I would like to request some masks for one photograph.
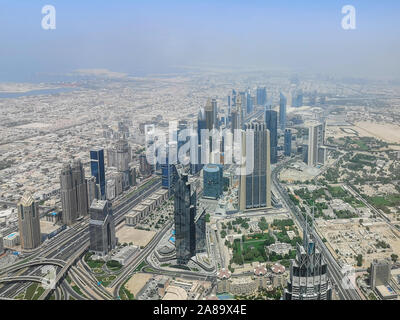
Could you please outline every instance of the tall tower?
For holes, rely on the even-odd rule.
[[[61,170],[60,179],[60,190],[62,207],[63,211],[62,216],[63,223],[67,225],[72,225],[78,217],[88,215],[89,202],[87,182],[85,178],[85,174],[84,169],[80,160],[77,159],[73,161],[72,166],[69,164],[65,164]]]
[[[318,163],[323,163],[325,159],[321,159],[325,156],[321,152],[322,156],[319,156],[319,148],[323,147],[324,142],[324,138],[325,128],[323,124],[319,123],[312,123],[309,127],[308,144],[308,148],[307,165],[310,166],[314,166]]]
[[[284,138],[284,155],[288,157],[292,156],[291,155],[292,141],[292,134],[290,129],[285,129]]]
[[[64,165],[61,171],[60,178],[60,191],[62,207],[62,219],[63,223],[67,225],[71,225],[75,222],[78,217],[77,206],[77,197],[76,188],[74,188],[74,183],[72,171],[70,164],[64,164]]]
[[[77,217],[84,216],[88,214],[88,210],[89,206],[88,203],[87,182],[85,178],[85,172],[82,164],[80,159],[74,159],[72,166],[72,172],[73,186],[75,190],[76,196],[76,207]]]
[[[106,184],[105,177],[104,154],[104,149],[100,148],[96,148],[90,151],[91,173],[96,179],[96,183],[97,189],[96,196],[98,199],[105,200],[106,198]]]
[[[188,179],[188,175],[185,173],[178,170],[179,179],[178,179],[175,190],[174,205],[175,235],[176,256],[178,264],[186,264],[196,253],[196,227],[195,223],[196,211],[196,192],[193,188]]]
[[[40,222],[39,208],[37,204],[30,193],[25,193],[18,204],[18,218],[20,236],[22,249],[34,249],[38,247],[41,243]]]
[[[266,87],[258,87],[256,91],[256,95],[257,105],[262,106],[264,106],[266,104],[267,100],[267,96]]]
[[[279,118],[279,122],[281,130],[285,130],[286,126],[286,112],[287,100],[283,93],[280,93],[280,99]]]
[[[107,255],[109,252],[115,248],[117,241],[115,234],[115,227],[113,214],[112,209],[112,205],[110,201],[104,200],[94,200],[90,208],[90,221],[89,225],[90,243],[90,251],[91,251],[98,255],[103,256]]]
[[[273,110],[267,109],[265,112],[265,121],[268,131],[269,129],[270,134],[270,138],[271,158],[271,164],[273,164],[277,163],[277,155],[278,135],[277,131],[278,123],[278,119],[277,112]]]
[[[297,252],[295,260],[291,260],[290,272],[290,276],[287,287],[284,293],[284,300],[332,300],[332,289],[330,280],[328,277],[328,268],[325,259],[318,248],[317,249],[311,232],[308,232],[308,224],[307,220],[303,232],[303,244],[297,244]]]
[[[245,125],[245,130],[242,134],[242,170],[240,179],[239,196],[239,206],[241,211],[249,209],[271,207],[271,180],[270,157],[270,134],[266,127],[265,123],[258,121],[253,121]]]

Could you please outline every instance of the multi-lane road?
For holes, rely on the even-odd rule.
[[[338,292],[341,299],[350,300],[360,300],[361,298],[351,282],[348,282],[342,273],[342,267],[338,264],[317,233],[313,228],[312,230],[312,234],[318,245],[318,247],[323,255],[328,265],[328,272]],[[278,178],[278,174],[287,162],[283,162],[275,167],[272,173],[272,178],[273,184],[277,192],[278,192],[283,203],[299,225],[303,228],[307,224],[303,216],[303,215],[293,203],[289,197],[286,190],[281,185]]]
[[[74,226],[67,229],[51,239],[47,240],[41,245],[39,249],[27,255],[25,260],[17,263],[22,265],[24,262],[35,261],[31,266],[26,266],[15,271],[15,265],[10,266],[0,270],[1,277],[5,278],[10,277],[14,277],[16,273],[19,276],[43,277],[42,265],[47,265],[52,263],[45,262],[49,259],[56,259],[64,261],[67,265],[76,260],[75,253],[81,249],[83,245],[86,246],[84,252],[87,248],[89,239],[88,223],[90,218],[86,217],[81,221],[76,223]],[[133,192],[131,196],[126,198],[124,202],[120,202],[113,210],[114,217],[116,225],[123,221],[124,215],[141,201],[161,187],[160,179],[153,179],[151,183],[147,183],[145,187]],[[15,282],[5,283],[0,289],[0,297],[11,298],[20,292],[24,291],[30,285],[30,281],[13,281]],[[68,271],[57,265],[56,270],[61,284],[66,281],[61,281],[63,274],[61,275],[58,273]],[[66,284],[62,285],[64,291],[68,289]],[[61,294],[58,291],[57,295]],[[40,265],[41,260],[43,263]],[[14,270],[10,272],[6,271]]]

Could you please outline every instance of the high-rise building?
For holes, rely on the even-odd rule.
[[[88,203],[88,207],[89,209],[93,201],[96,197],[96,178],[92,176],[88,178],[87,179],[87,185]]]
[[[100,148],[97,148],[90,151],[90,155],[91,173],[96,179],[96,183],[97,189],[96,195],[97,199],[105,200],[106,198],[106,179],[105,175],[104,154],[104,149]]]
[[[286,112],[287,100],[283,93],[280,93],[280,99],[279,118],[279,122],[281,130],[285,130],[286,126]]]
[[[38,247],[41,243],[40,220],[40,216],[38,203],[34,201],[33,196],[29,193],[25,193],[18,204],[18,220],[20,236],[20,240],[22,249],[34,249]]]
[[[297,252],[295,260],[291,260],[290,275],[287,286],[284,293],[284,300],[332,300],[332,288],[330,280],[328,276],[328,267],[325,259],[319,249],[315,247],[315,242],[311,234],[308,233],[307,227],[303,231],[303,244],[297,243]],[[308,226],[307,221],[306,226]]]
[[[206,251],[206,213],[204,209],[200,210],[199,209],[199,213],[195,218],[195,225],[196,249],[196,253],[201,253]]]
[[[196,208],[196,192],[190,182],[189,182],[187,173],[185,173],[179,170],[178,172],[179,178],[177,182],[175,190],[174,205],[175,235],[175,240],[177,263],[180,264],[186,264],[196,253],[196,230],[195,226]]]
[[[62,208],[62,219],[64,224],[71,225],[76,222],[77,217],[88,215],[89,200],[88,193],[87,181],[85,178],[85,174],[83,166],[79,159],[75,159],[72,164],[65,164],[61,170],[60,179],[60,189]]]
[[[271,180],[270,157],[270,134],[266,127],[265,123],[258,121],[253,121],[245,125],[245,129],[242,133],[242,159],[242,164],[239,191],[239,206],[241,211],[256,208],[271,207]]]
[[[319,152],[319,149],[323,146],[324,142],[324,134],[325,132],[324,125],[320,123],[312,123],[309,127],[308,139],[307,164],[309,166],[314,166],[319,163],[323,164],[326,156],[325,152]]]
[[[292,156],[291,155],[292,141],[292,134],[290,129],[285,129],[284,138],[284,155],[288,157]]]
[[[146,155],[143,153],[139,155],[139,170],[142,176],[146,177],[150,176],[152,172],[152,168],[148,161],[147,160]]]
[[[109,252],[115,248],[117,241],[115,234],[115,228],[114,219],[112,211],[112,205],[110,201],[104,200],[99,200],[95,199],[92,204],[89,211],[90,213],[89,231],[90,237],[90,251],[94,252],[96,255],[103,256],[107,255]]]
[[[379,260],[375,259],[371,262],[370,279],[370,286],[373,291],[377,286],[384,285],[388,285],[389,282],[391,277],[391,262],[387,259]]]
[[[206,129],[211,130],[216,127],[216,122],[215,124],[216,118],[216,109],[215,111],[216,105],[216,101],[214,100],[208,99],[208,100],[205,107],[205,119]]]
[[[4,250],[3,237],[1,233],[0,234],[0,255],[3,254]]]
[[[218,199],[221,195],[223,191],[223,166],[214,164],[207,164],[203,170],[203,197],[209,198]]]
[[[114,147],[107,150],[107,154],[108,166],[117,168],[118,172],[121,172],[123,176],[123,187],[125,191],[130,186],[129,179],[129,164],[131,161],[131,149],[126,139],[119,139],[116,143]]]
[[[268,131],[269,129],[270,134],[270,138],[271,158],[271,164],[273,164],[277,163],[277,159],[278,139],[278,134],[277,130],[278,126],[278,116],[276,111],[269,109],[268,108],[265,112],[265,121]]]
[[[265,105],[267,102],[267,96],[266,87],[258,87],[256,91],[256,97],[257,105],[260,106],[265,106]]]

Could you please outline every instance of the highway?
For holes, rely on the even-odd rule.
[[[358,293],[356,289],[352,288],[352,284],[347,282],[344,286],[343,276],[341,268],[338,264],[317,233],[313,228],[312,230],[312,234],[318,245],[318,247],[323,255],[327,263],[328,267],[328,272],[332,279],[338,292],[341,299],[350,300],[360,300],[361,298]],[[274,186],[278,192],[284,204],[288,210],[292,215],[299,225],[304,229],[305,223],[306,223],[302,213],[298,209],[292,202],[289,197],[286,190],[282,187],[280,183],[278,178],[278,174],[287,162],[283,162],[274,169],[272,173],[272,181]],[[289,160],[293,162],[293,159]],[[343,288],[345,287],[351,287],[349,288]]]
[[[74,225],[53,238],[46,241],[39,247],[39,249],[28,255],[28,258],[16,264],[24,265],[26,269],[19,275],[29,277],[42,276],[41,266],[48,264],[47,259],[56,259],[64,261],[67,265],[71,265],[76,259],[75,253],[82,248],[86,251],[88,247],[89,235],[88,227],[89,223],[89,217],[85,217],[82,221],[78,222]],[[136,192],[122,203],[119,203],[113,210],[114,217],[116,226],[122,222],[125,214],[142,200],[161,187],[161,183],[160,179],[153,179],[155,180]],[[8,298],[12,298],[19,292],[28,287],[30,283],[25,281],[23,282],[14,279],[14,282],[10,281],[0,288],[0,296]],[[20,269],[14,265],[1,269],[0,273],[11,271],[4,279],[13,277],[13,272]],[[57,279],[61,280],[68,268],[57,267]],[[26,265],[27,260],[33,261],[32,265]],[[46,299],[50,291],[46,290]],[[67,285],[64,285],[64,290],[68,290]]]

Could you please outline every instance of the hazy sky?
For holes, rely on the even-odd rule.
[[[193,65],[257,66],[274,69],[283,68],[295,71],[308,71],[343,75],[400,77],[400,0],[348,0],[344,1],[328,0],[301,1],[291,0],[260,1],[246,0],[187,0],[183,1],[123,0],[94,1],[58,0],[0,0],[0,81],[19,81],[38,73],[67,73],[76,69],[105,68],[114,71],[135,74],[146,72],[164,72],[172,66]],[[56,11],[56,30],[45,30],[41,29],[42,7],[47,4],[55,5]],[[352,4],[356,9],[356,30],[345,30],[341,28],[342,6]]]

